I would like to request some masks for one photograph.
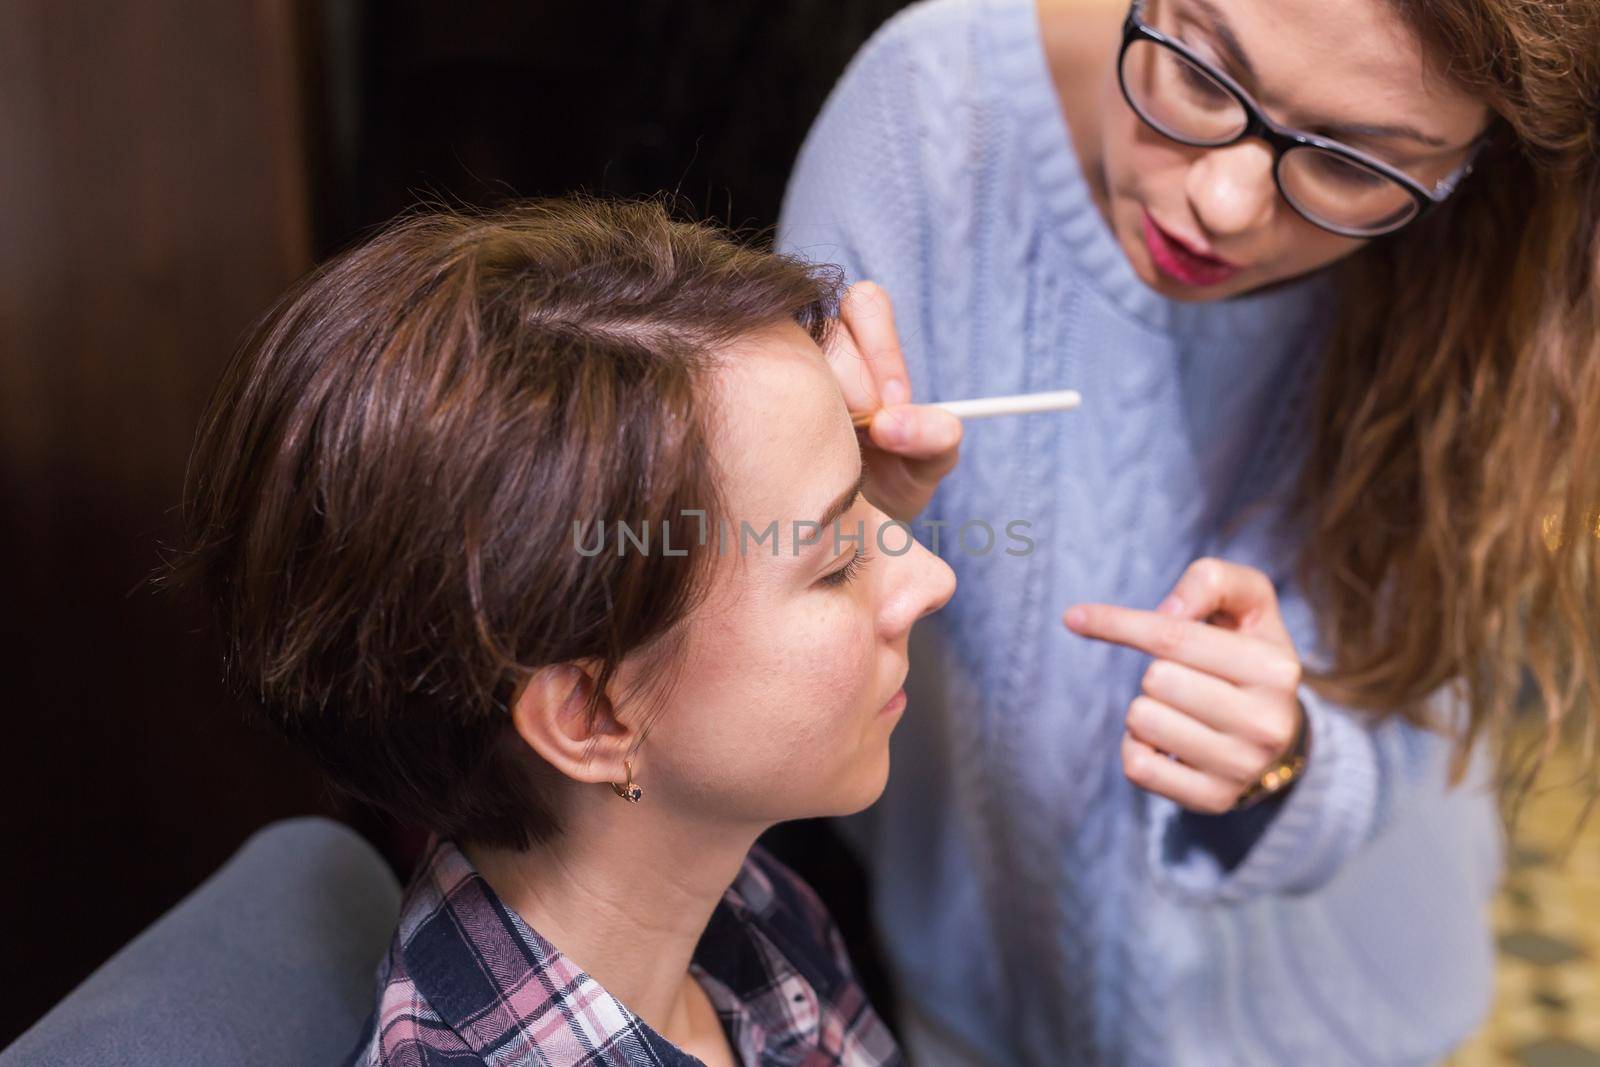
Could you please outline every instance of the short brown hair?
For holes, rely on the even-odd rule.
[[[255,326],[222,378],[201,423],[185,492],[186,549],[173,569],[205,590],[222,633],[228,678],[257,698],[267,721],[310,749],[341,788],[450,838],[521,848],[556,831],[547,776],[514,735],[506,705],[527,672],[548,664],[593,661],[604,688],[623,658],[669,636],[697,599],[709,554],[690,539],[687,554],[575,552],[574,522],[643,521],[655,527],[689,509],[718,510],[701,377],[719,348],[762,327],[792,319],[821,341],[836,303],[838,274],[750,246],[708,225],[677,220],[659,203],[550,198],[484,212],[432,211],[410,214],[301,279]]]

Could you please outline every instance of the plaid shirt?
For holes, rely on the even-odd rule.
[[[697,1065],[702,1063],[662,1038],[505,905],[457,847],[445,840],[433,844],[407,890],[394,938],[378,970],[378,1002],[349,1065],[514,1065],[530,1067],[599,1067],[603,1065]],[[753,1065],[876,1067],[903,1062],[891,1035],[868,1003],[849,963],[840,935],[819,899],[795,874],[757,847],[717,906],[690,966],[715,1007],[738,1060]]]

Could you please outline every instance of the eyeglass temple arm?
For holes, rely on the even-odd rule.
[[[1472,172],[1475,161],[1490,139],[1491,134],[1487,131],[1477,138],[1465,160],[1454,170],[1435,184],[1432,195],[1435,200],[1442,200],[1450,196],[1464,179]]]

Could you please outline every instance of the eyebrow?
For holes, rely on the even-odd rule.
[[[1338,139],[1355,137],[1380,138],[1407,138],[1428,146],[1442,149],[1450,147],[1449,142],[1404,124],[1325,123],[1324,127]],[[1187,0],[1191,5],[1209,18],[1212,24],[1211,29],[1231,61],[1252,81],[1259,82],[1259,78],[1224,15],[1210,0]]]
[[[818,522],[819,528],[826,529],[852,507],[863,490],[866,478],[866,467],[862,465],[854,484],[832,502],[824,511]]]

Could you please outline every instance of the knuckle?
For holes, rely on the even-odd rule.
[[[1300,661],[1292,656],[1281,659],[1275,670],[1279,680],[1279,687],[1284,690],[1291,691],[1298,689],[1303,679],[1304,669]]]
[[[1156,716],[1156,705],[1147,697],[1141,696],[1135,698],[1130,704],[1127,712],[1126,723],[1130,732],[1142,739],[1148,740],[1148,734]]]
[[[860,307],[872,321],[885,320],[891,311],[888,294],[883,288],[873,283],[865,283],[871,286],[860,295]]]
[[[1262,570],[1252,567],[1244,567],[1243,571],[1247,575],[1251,588],[1257,599],[1263,602],[1276,602],[1277,595],[1275,587],[1270,577]]]
[[[1253,726],[1251,740],[1253,744],[1272,753],[1279,752],[1287,748],[1292,740],[1291,725],[1274,718],[1258,721]]]
[[[1263,769],[1260,761],[1259,754],[1247,750],[1236,752],[1229,762],[1230,768],[1228,778],[1242,787],[1256,779],[1261,774]]]
[[[1125,740],[1122,749],[1122,762],[1125,775],[1131,781],[1137,784],[1143,784],[1148,780],[1150,769],[1150,755],[1147,750],[1129,740]]]
[[[1195,579],[1206,591],[1213,593],[1220,592],[1224,584],[1226,565],[1222,560],[1209,556],[1198,559],[1193,565],[1193,571]]]
[[[1269,740],[1272,750],[1276,753],[1286,750],[1293,740],[1293,729],[1290,723],[1286,722],[1277,723],[1269,732],[1271,736]]]
[[[873,301],[879,298],[882,292],[881,287],[875,282],[869,279],[862,279],[850,286],[846,292],[846,299],[854,303],[864,303]]]
[[[1238,792],[1234,794],[1234,799],[1259,778],[1261,773],[1261,768],[1247,765],[1241,761],[1236,765],[1232,766],[1224,777]],[[1230,799],[1230,805],[1234,801]]]
[[[1141,685],[1142,691],[1152,696],[1158,696],[1161,690],[1163,690],[1168,680],[1168,671],[1164,665],[1167,661],[1155,660],[1146,669],[1142,678]]]

